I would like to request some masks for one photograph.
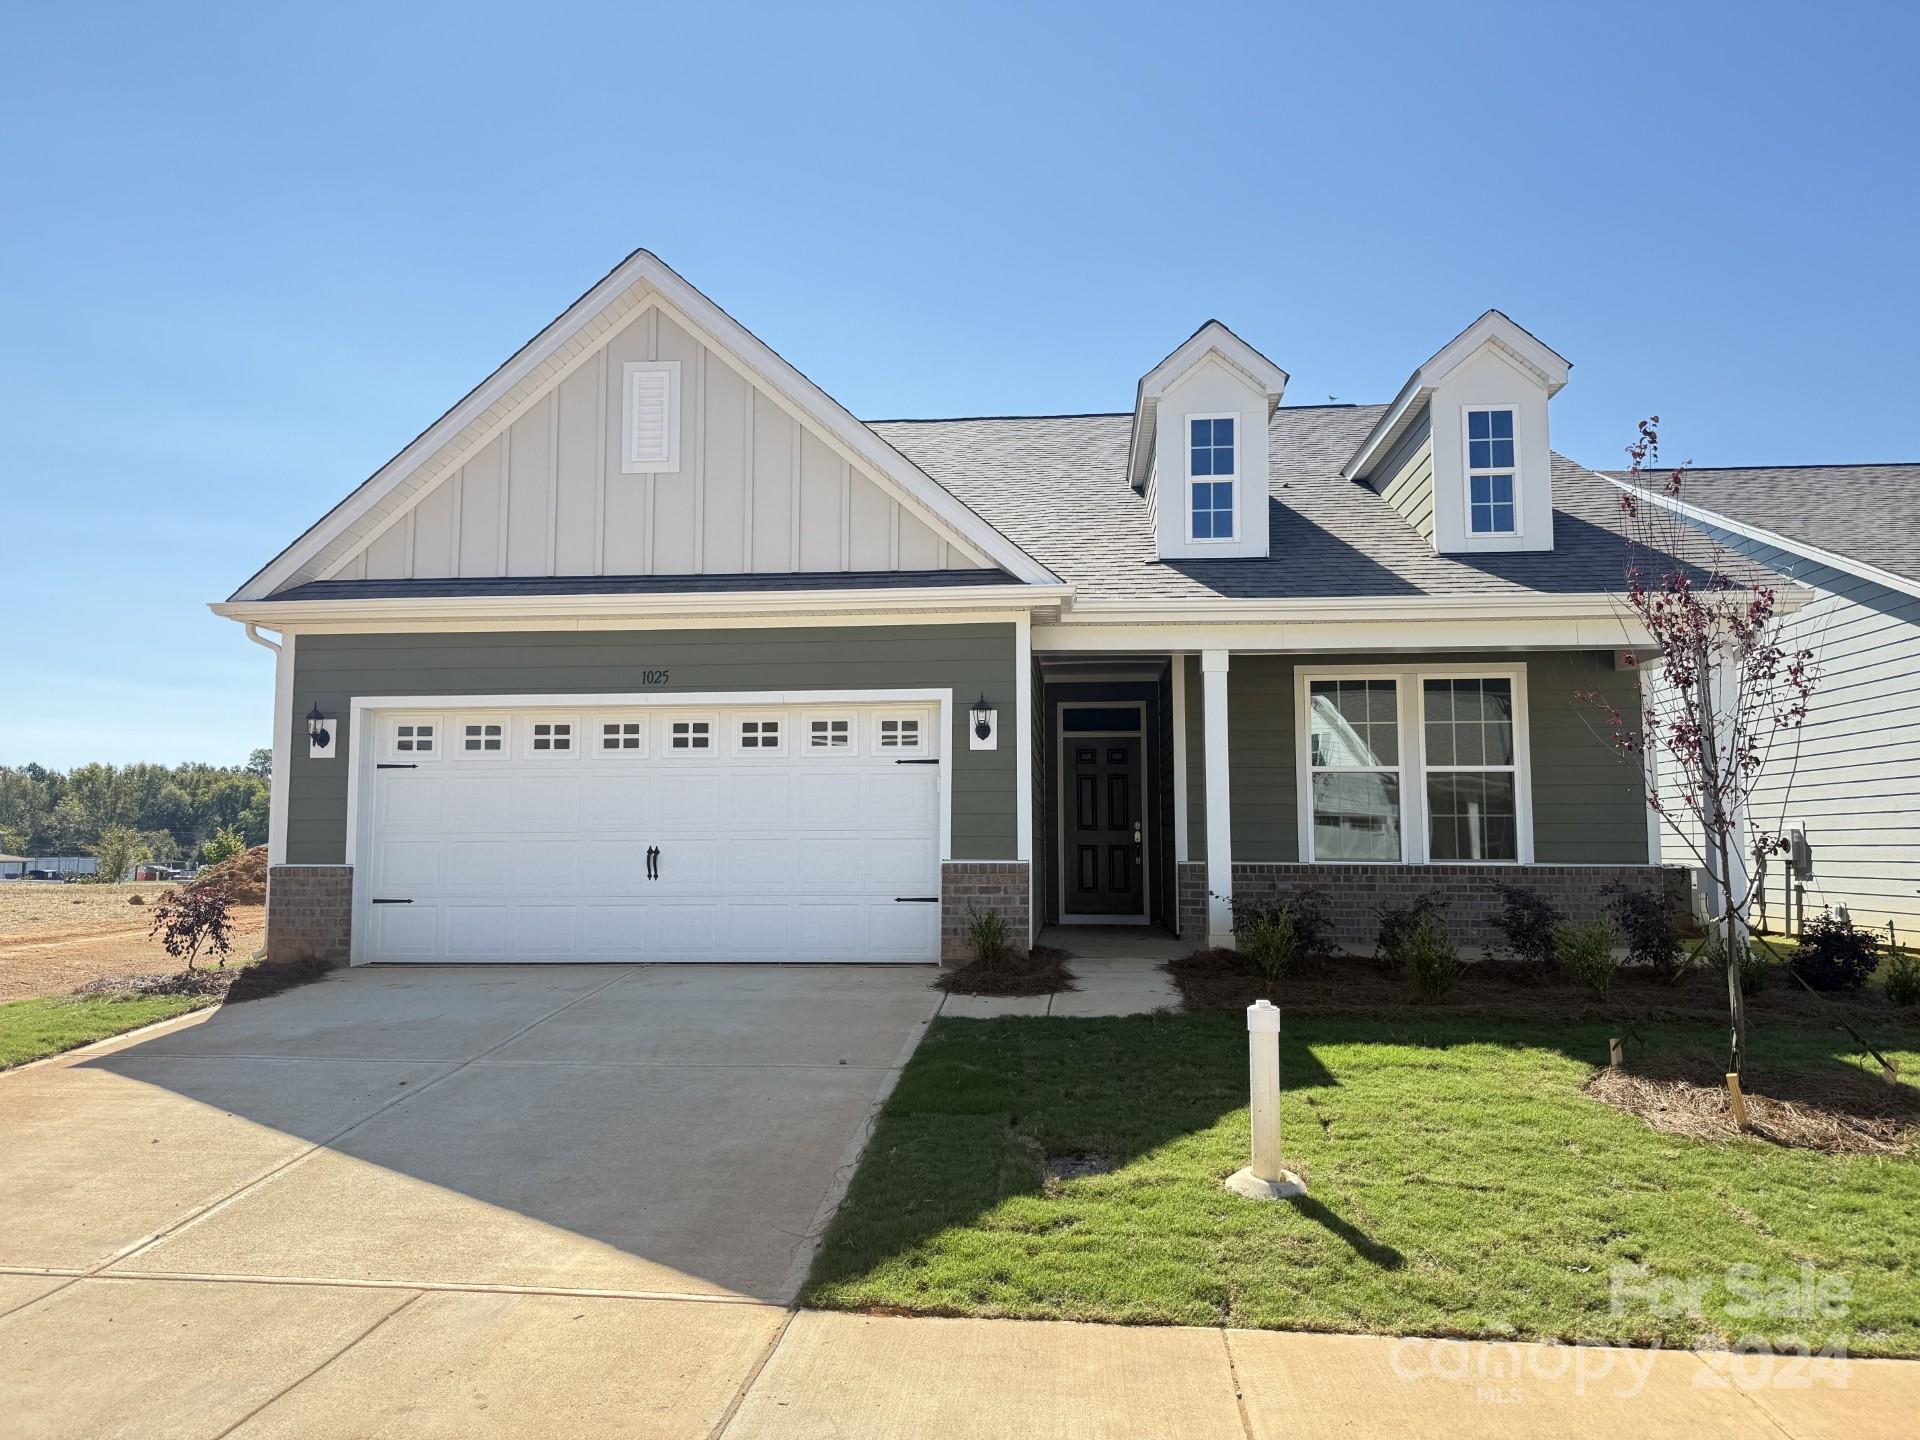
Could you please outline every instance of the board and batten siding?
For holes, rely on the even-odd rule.
[[[337,759],[312,759],[303,743],[294,744],[288,792],[288,864],[339,864],[345,860],[348,779],[354,746],[349,703],[355,697],[699,692],[950,688],[954,693],[952,725],[940,763],[952,765],[952,859],[1010,860],[1016,856],[1016,763],[1012,732],[993,750],[970,750],[965,733],[968,704],[981,693],[1000,699],[1004,714],[1015,692],[1015,642],[1010,623],[734,630],[301,635],[296,646],[293,714],[304,716],[313,705],[338,718]],[[643,671],[666,671],[665,684],[642,684]]]
[[[1410,427],[1375,470],[1374,489],[1431,544],[1435,528],[1434,507],[1434,463],[1430,411],[1416,424]]]
[[[1317,669],[1345,666],[1379,666],[1403,669],[1526,665],[1536,863],[1614,865],[1647,863],[1648,814],[1637,766],[1627,763],[1610,747],[1601,713],[1577,696],[1595,691],[1622,707],[1632,724],[1639,708],[1637,672],[1615,670],[1610,653],[1578,651],[1424,655],[1232,656],[1228,687],[1233,858],[1237,863],[1299,861],[1295,666]],[[1186,739],[1188,766],[1189,859],[1205,860],[1204,703],[1197,657],[1188,657]]]
[[[1813,875],[1805,890],[1809,912],[1844,904],[1857,922],[1883,927],[1891,920],[1905,942],[1920,932],[1920,705],[1920,598],[1708,524],[1705,533],[1813,592],[1812,601],[1782,624],[1786,648],[1812,650],[1819,673],[1805,724],[1777,740],[1754,791],[1755,825],[1772,833],[1803,822],[1813,851]],[[1768,923],[1781,929],[1786,868],[1776,859],[1769,864]],[[1669,828],[1666,859],[1697,864],[1692,848]]]
[[[632,575],[916,571],[974,567],[976,563],[839,454],[698,336],[657,308],[646,308],[611,333],[556,385],[535,397],[451,472],[382,518],[383,528],[328,571],[329,577],[354,580]],[[629,361],[679,362],[679,470],[628,475],[622,471],[623,366]]]

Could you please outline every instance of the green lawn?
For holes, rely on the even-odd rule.
[[[217,996],[164,996],[48,997],[0,1003],[0,1069],[16,1066],[214,1004]]]
[[[1166,1014],[1106,1020],[938,1020],[900,1080],[812,1271],[804,1301],[815,1307],[1373,1332],[1681,1342],[1700,1337],[1802,1336],[1817,1347],[1842,1330],[1851,1353],[1920,1355],[1920,1162],[1787,1151],[1753,1139],[1720,1145],[1664,1135],[1581,1094],[1581,1085],[1606,1055],[1607,1026],[1454,1019],[1289,1018],[1283,1044],[1285,1154],[1309,1179],[1310,1198],[1292,1203],[1242,1201],[1220,1183],[1247,1160],[1246,1037],[1240,1017]],[[1735,1318],[1726,1271],[1745,1262],[1769,1281],[1799,1275],[1803,1262],[1845,1278],[1853,1293],[1845,1320]],[[1615,1268],[1637,1263],[1658,1279],[1707,1282],[1703,1318],[1659,1316],[1637,1301],[1617,1315],[1610,1303]],[[1756,1038],[1757,1064],[1852,1064],[1843,1035],[1780,1027]],[[1108,1155],[1120,1168],[1080,1179],[1048,1180],[1048,1156]],[[1647,1048],[1718,1046],[1720,1032],[1640,1026]],[[1920,1052],[1904,1050],[1903,1067],[1920,1074]]]

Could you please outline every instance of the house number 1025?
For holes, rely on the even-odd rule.
[[[665,669],[642,670],[640,678],[642,684],[648,686],[656,686],[668,683],[669,677],[669,671]]]

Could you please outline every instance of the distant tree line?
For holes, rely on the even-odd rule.
[[[64,773],[38,765],[0,766],[0,852],[21,856],[96,855],[102,879],[116,878],[132,865],[150,859],[171,864],[217,859],[268,840],[271,750],[257,749],[243,766],[130,764],[87,764]]]

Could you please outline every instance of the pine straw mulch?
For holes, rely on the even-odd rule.
[[[1857,1067],[1835,1063],[1817,1068],[1749,1067],[1741,1080],[1751,1136],[1785,1147],[1810,1149],[1835,1154],[1906,1155],[1920,1145],[1920,1092],[1905,1084],[1891,1084]],[[1620,1068],[1601,1068],[1585,1083],[1584,1092],[1594,1099],[1639,1117],[1654,1130],[1706,1141],[1730,1141],[1741,1134],[1733,1121],[1722,1059],[1705,1053],[1644,1056]]]
[[[294,987],[324,979],[333,969],[326,961],[307,957],[284,961],[266,961],[233,969],[199,968],[173,973],[155,973],[107,976],[74,990],[76,997],[175,995],[216,997],[229,1004],[271,996]]]
[[[933,986],[950,994],[1009,997],[1045,995],[1078,989],[1076,978],[1065,962],[1071,957],[1068,952],[1049,946],[1035,946],[1024,955],[1009,954],[992,963],[978,960],[942,973],[934,980]]]
[[[1349,956],[1316,957],[1276,984],[1267,983],[1247,957],[1231,950],[1211,950],[1164,962],[1189,1011],[1237,1012],[1261,997],[1297,1013],[1400,1017],[1421,1014],[1528,1020],[1673,1023],[1723,1022],[1728,1001],[1723,973],[1696,967],[1671,980],[1642,969],[1622,968],[1608,997],[1598,997],[1563,975],[1501,959],[1469,962],[1452,991],[1437,1000],[1416,999],[1408,981],[1374,958]],[[1920,1027],[1920,1007],[1893,1007],[1877,989],[1855,996],[1809,995],[1783,973],[1746,1001],[1748,1016],[1755,1021],[1824,1026],[1839,1020]]]

